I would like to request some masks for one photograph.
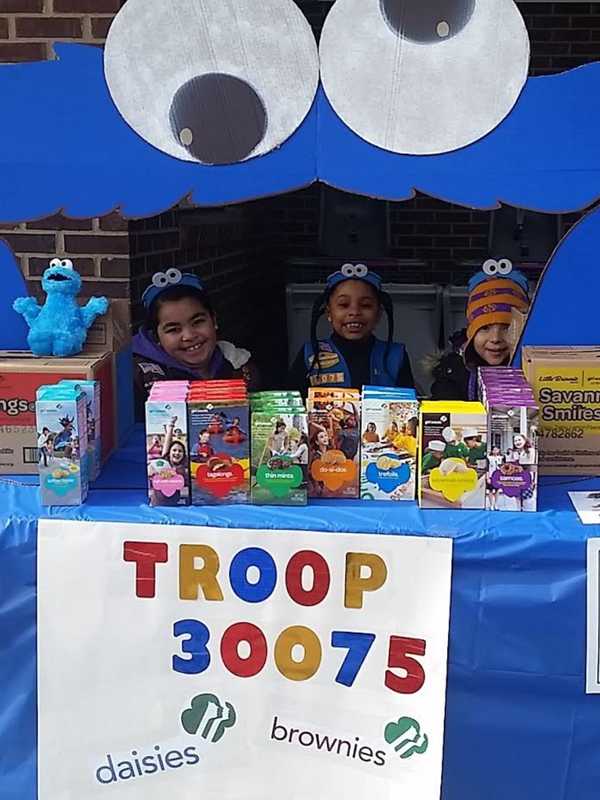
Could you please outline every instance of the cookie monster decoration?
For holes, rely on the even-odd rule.
[[[79,306],[76,299],[82,284],[81,278],[70,260],[53,258],[43,275],[42,286],[47,295],[44,305],[40,306],[34,297],[18,297],[13,304],[14,310],[23,316],[30,328],[27,341],[33,354],[39,356],[54,356],[63,357],[76,355],[83,349],[89,329],[97,317],[105,314],[108,309],[108,300],[104,297],[92,297],[84,307]]]

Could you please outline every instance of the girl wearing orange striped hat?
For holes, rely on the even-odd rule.
[[[490,259],[484,263],[482,270],[470,280],[466,314],[467,318],[467,329],[452,337],[453,351],[442,356],[433,370],[434,380],[431,391],[433,399],[470,400],[477,398],[477,368],[481,366],[506,366],[510,358],[510,345],[508,333],[512,320],[513,309],[526,314],[530,303],[526,276],[514,269],[509,259],[496,260]]]

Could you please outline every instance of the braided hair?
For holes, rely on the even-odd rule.
[[[340,280],[333,285],[327,284],[323,292],[314,302],[311,314],[310,340],[313,354],[313,360],[307,370],[307,379],[310,384],[310,375],[321,370],[319,342],[317,335],[317,329],[320,318],[324,315],[333,292],[343,281]],[[377,288],[372,282],[365,280],[362,276],[350,275],[344,280],[362,280],[371,287],[380,306],[386,313],[388,333],[384,356],[384,362],[386,370],[391,378],[396,379],[389,371],[388,358],[394,334],[394,325],[393,302],[389,294],[381,288]]]

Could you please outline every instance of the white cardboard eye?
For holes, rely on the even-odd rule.
[[[355,273],[355,268],[353,264],[348,263],[343,265],[340,271],[346,277],[353,277]]]
[[[61,266],[61,260],[57,258],[53,258],[49,263],[49,267],[57,267]]]
[[[152,278],[152,284],[158,288],[162,288],[168,283],[165,273],[159,272],[154,274]]]
[[[508,259],[502,259],[498,261],[498,273],[502,275],[507,275],[511,273],[513,268],[512,262]]]
[[[366,265],[362,264],[357,264],[356,266],[355,264],[354,272],[357,277],[365,277],[368,273],[368,268]]]
[[[105,75],[112,98],[123,117],[139,136],[162,151],[180,159],[210,164],[237,162],[266,153],[279,146],[294,133],[308,113],[315,98],[319,79],[318,50],[309,23],[293,0],[128,0],[112,22],[105,49]]]
[[[166,273],[166,277],[169,283],[174,284],[179,283],[182,279],[182,273],[178,269],[174,268],[170,268]]]
[[[476,141],[492,131],[509,113],[518,99],[527,78],[530,50],[528,33],[514,0],[458,0],[454,4],[444,0],[337,0],[326,19],[320,41],[321,75],[326,94],[335,111],[354,132],[373,145],[398,153],[426,155],[452,151]],[[460,24],[449,15],[447,20],[434,12],[464,6],[463,20]]]
[[[73,262],[69,259],[63,259],[60,263],[63,268],[69,269],[73,269],[74,267]]]
[[[495,259],[490,259],[483,263],[482,269],[484,273],[490,276],[497,274],[498,270],[498,263]]]

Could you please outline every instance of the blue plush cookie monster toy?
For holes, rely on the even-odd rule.
[[[97,317],[107,312],[109,303],[105,297],[92,297],[84,307],[79,306],[76,299],[82,284],[81,278],[70,260],[53,258],[43,275],[42,286],[47,295],[44,305],[40,306],[34,297],[18,297],[13,304],[14,310],[23,316],[30,328],[27,340],[33,354],[39,356],[71,356],[81,352],[85,343],[87,332]]]

